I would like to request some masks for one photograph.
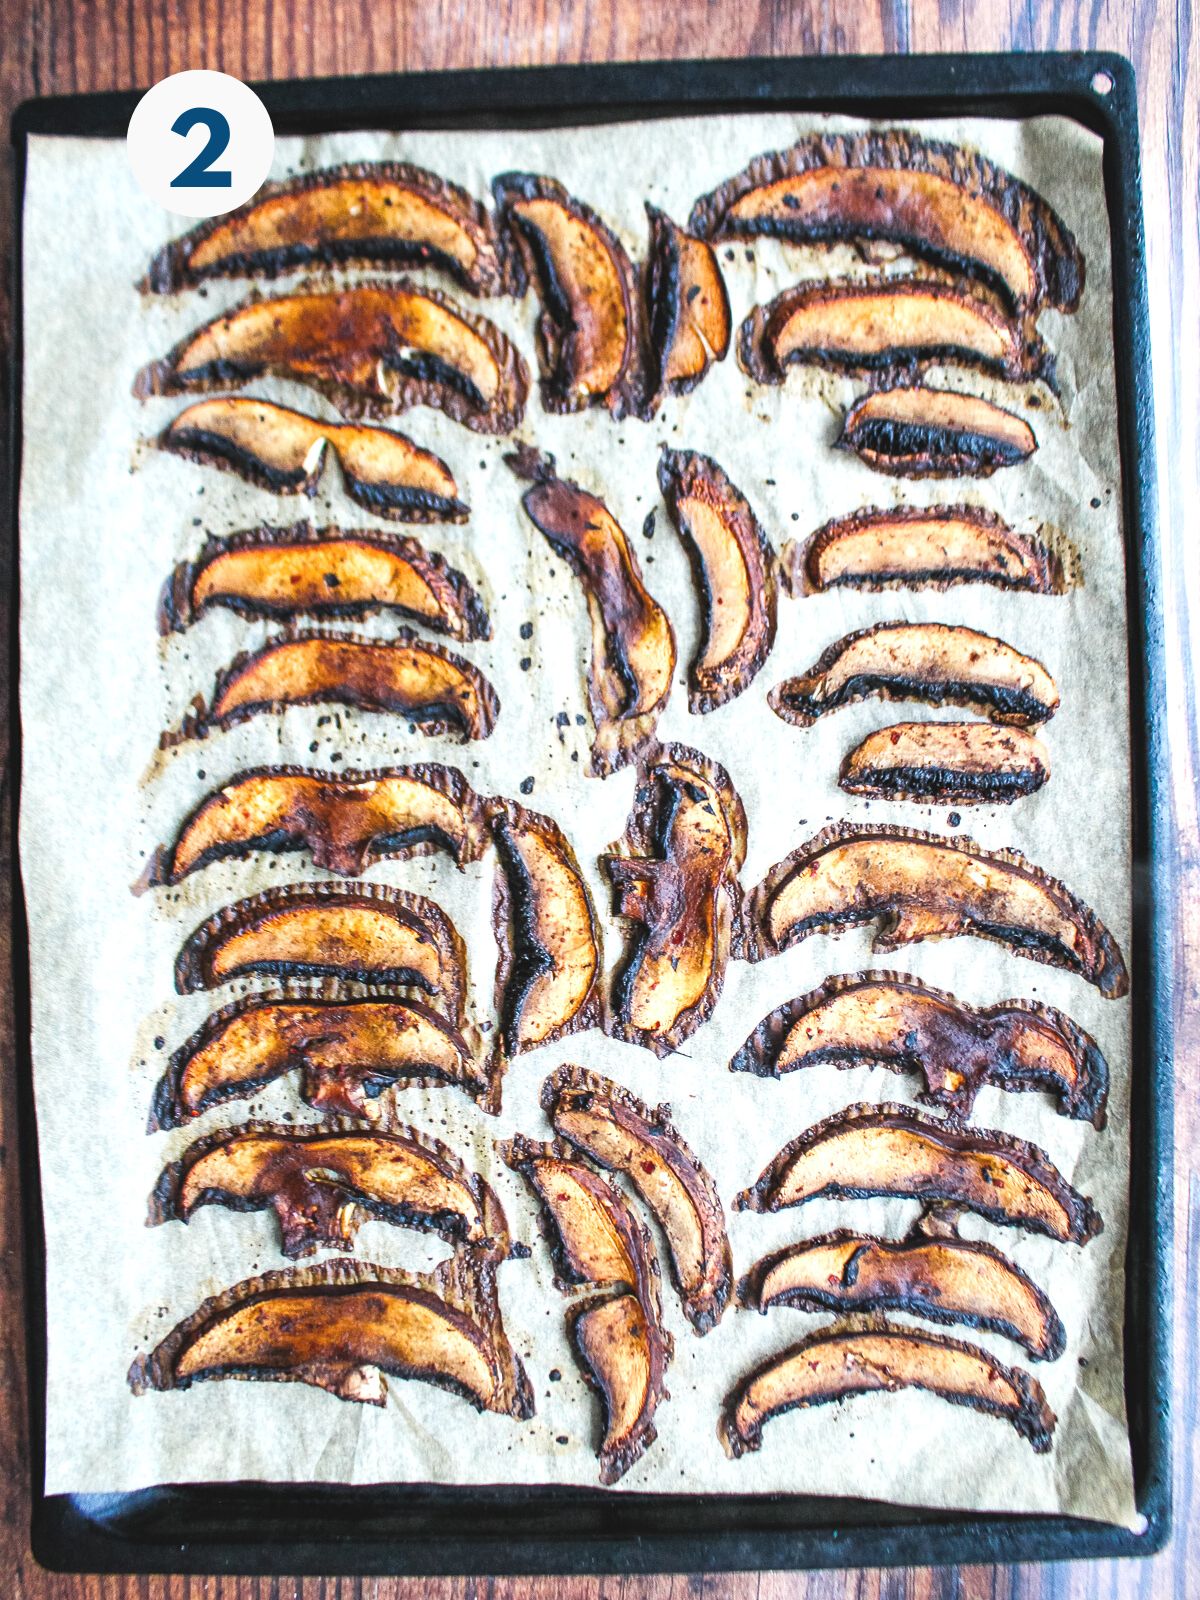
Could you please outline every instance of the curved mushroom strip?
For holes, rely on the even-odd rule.
[[[647,201],[646,210],[650,225],[650,252],[646,270],[650,341],[655,365],[655,405],[664,394],[687,394],[699,384],[712,362],[724,360],[730,343],[731,317],[727,292],[716,256],[709,244],[688,234]]]
[[[995,1222],[1082,1246],[1103,1230],[1103,1222],[1088,1198],[1076,1192],[1039,1147],[995,1130],[954,1126],[903,1105],[857,1104],[814,1125],[780,1151],[752,1187],[737,1195],[735,1209],[771,1213],[818,1198],[901,1197],[966,1209]]]
[[[673,1278],[686,1316],[698,1335],[708,1332],[721,1318],[732,1287],[732,1263],[722,1206],[714,1182],[669,1121],[669,1107],[652,1110],[617,1083],[568,1064],[559,1068],[543,1085],[542,1102],[557,1132],[605,1168],[623,1172],[654,1215],[667,1241]]]
[[[489,215],[467,192],[422,168],[401,162],[350,163],[263,186],[249,203],[198,226],[163,249],[151,262],[145,286],[155,293],[171,293],[217,277],[273,276],[297,267],[317,265],[431,265],[446,270],[477,295],[503,294],[506,284]]]
[[[920,1073],[925,1085],[921,1099],[963,1118],[969,1115],[979,1089],[986,1085],[1012,1091],[1044,1090],[1055,1098],[1060,1113],[1104,1127],[1109,1074],[1105,1060],[1094,1040],[1061,1011],[1031,1001],[1010,1000],[977,1009],[905,973],[880,971],[831,977],[815,989],[768,1014],[730,1062],[730,1069],[777,1077],[806,1067],[879,1065],[894,1071]]]
[[[262,527],[206,543],[197,561],[180,563],[164,586],[159,612],[160,632],[183,631],[212,607],[225,606],[246,617],[288,618],[304,614],[328,617],[358,617],[375,610],[393,610],[459,642],[491,638],[490,621],[479,597],[464,575],[413,539],[367,529],[350,532],[301,524],[285,529]]]
[[[308,849],[316,866],[343,876],[359,876],[374,860],[447,850],[460,868],[482,856],[487,838],[479,799],[458,770],[436,764],[368,771],[318,772],[296,767],[262,768],[244,772],[211,793],[183,824],[173,848],[163,853],[155,883],[173,883],[217,860],[244,857],[262,849],[277,852]]]
[[[396,1226],[433,1231],[450,1243],[486,1246],[508,1254],[507,1224],[500,1203],[488,1186],[446,1145],[412,1128],[310,1127],[252,1122],[195,1140],[162,1174],[150,1200],[148,1225],[190,1221],[200,1207],[216,1204],[239,1212],[273,1208],[281,1229],[283,1254],[294,1259],[323,1247],[352,1251],[360,1222],[371,1217]]]
[[[346,492],[357,504],[381,517],[404,523],[464,522],[470,512],[459,498],[456,482],[444,461],[393,429],[362,424],[331,423],[270,402],[237,397],[223,397],[194,403],[179,414],[159,438],[160,447],[194,461],[231,471],[250,483],[277,495],[314,494],[323,472],[327,445],[338,459]]]
[[[1055,212],[1035,191],[986,158],[949,143],[931,141],[905,130],[809,135],[784,151],[757,156],[743,171],[695,204],[689,225],[706,238],[772,236],[804,244],[844,240],[885,241],[957,271],[966,271],[1001,289],[1016,307],[1031,310],[1043,305],[1073,312],[1083,292],[1085,265],[1076,241]]]
[[[859,1394],[917,1388],[1008,1421],[1037,1453],[1048,1453],[1056,1420],[1039,1383],[1021,1369],[1006,1367],[980,1347],[943,1336],[890,1327],[876,1331],[818,1332],[770,1359],[741,1380],[725,1402],[717,1431],[730,1458],[761,1448],[763,1423],[788,1411],[846,1399]]]
[[[840,1231],[784,1248],[758,1262],[738,1285],[738,1303],[764,1313],[774,1306],[788,1306],[811,1312],[857,1313],[899,1311],[942,1324],[963,1324],[1002,1335],[1023,1347],[1036,1360],[1058,1360],[1066,1346],[1065,1330],[1049,1299],[1026,1274],[990,1245],[955,1239],[913,1239],[899,1243],[848,1231]]]
[[[738,901],[737,876],[745,854],[746,822],[743,806],[724,769],[686,746],[668,745],[641,766],[634,806],[619,853],[601,859],[616,890],[615,912],[636,924],[627,952],[613,983],[612,1014],[606,1026],[611,1035],[648,1048],[661,1057],[677,1049],[712,1013],[722,988]]]
[[[776,625],[777,561],[764,532],[746,500],[715,461],[698,453],[662,450],[658,472],[660,490],[689,557],[702,608],[703,636],[689,670],[689,712],[703,714],[735,698],[752,682],[773,646]]]
[[[302,291],[248,302],[210,321],[176,346],[164,360],[142,371],[134,392],[141,395],[235,386],[263,375],[282,377],[313,385],[349,416],[385,416],[418,405],[432,405],[479,433],[507,433],[521,423],[529,383],[523,360],[506,336],[488,319],[461,309],[439,291],[401,282],[370,282],[335,291]]]
[[[208,1300],[130,1367],[128,1381],[134,1394],[187,1388],[198,1381],[228,1377],[309,1384],[341,1399],[384,1405],[387,1388],[384,1375],[422,1380],[463,1396],[477,1408],[525,1420],[534,1413],[533,1396],[524,1370],[504,1331],[490,1263],[456,1255],[430,1274],[416,1274],[343,1260],[251,1278]]]
[[[1005,804],[1038,791],[1049,778],[1049,757],[1044,745],[1035,735],[1016,727],[1003,728],[980,722],[901,723],[869,735],[843,760],[838,785],[848,793],[888,799],[961,804]]]
[[[329,1114],[363,1115],[392,1086],[448,1084],[479,1096],[487,1087],[487,1077],[456,1028],[425,1005],[413,1000],[269,996],[265,1000],[256,994],[216,1011],[174,1054],[156,1089],[147,1132],[178,1128],[227,1100],[249,1098],[275,1079],[295,1069],[300,1069],[299,1096],[304,1103]]]
[[[645,589],[640,568],[624,532],[600,499],[554,475],[553,460],[520,454],[506,458],[516,473],[536,479],[521,501],[527,514],[584,585],[593,635],[588,685],[589,704],[595,726],[591,770],[604,777],[635,759],[650,742],[670,692],[676,656],[675,638],[667,614]]]
[[[734,953],[753,961],[778,952],[819,930],[833,930],[879,919],[883,924],[873,944],[881,952],[923,939],[969,934],[1005,943],[1016,955],[1072,971],[1097,986],[1106,998],[1120,998],[1129,991],[1128,974],[1115,940],[1090,908],[1016,850],[985,851],[968,837],[946,838],[912,829],[834,824],[779,862],[744,902],[740,942]]]
[[[991,476],[996,469],[1018,464],[1034,454],[1038,444],[1032,429],[1020,416],[975,395],[911,385],[871,392],[856,401],[846,413],[837,446],[854,451],[867,466],[894,476],[921,477]]]
[[[175,968],[176,989],[182,994],[208,989],[248,974],[331,977],[367,983],[414,986],[437,998],[442,1014],[456,1020],[461,1016],[465,979],[465,952],[462,941],[444,912],[430,899],[380,884],[325,882],[280,885],[223,908],[196,929],[181,949]]]
[[[880,623],[836,640],[806,674],[782,681],[767,697],[773,711],[792,726],[807,726],[826,713],[874,696],[889,700],[923,700],[934,705],[954,704],[980,711],[995,721],[1024,726],[1049,720],[1059,706],[1058,689],[1043,664],[993,636],[966,627],[932,623]]]
[[[568,1333],[587,1382],[601,1395],[605,1416],[605,1429],[598,1451],[601,1483],[608,1485],[618,1481],[657,1438],[653,1419],[659,1402],[670,1398],[665,1386],[665,1368],[670,1352],[669,1337],[656,1327],[642,1302],[632,1293],[620,1293],[613,1296],[590,1299],[568,1312]]]

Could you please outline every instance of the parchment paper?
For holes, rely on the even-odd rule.
[[[1084,1249],[965,1219],[962,1233],[999,1245],[1049,1293],[1070,1336],[1063,1358],[1035,1370],[1059,1419],[1052,1454],[1037,1457],[1007,1424],[912,1391],[794,1413],[769,1424],[761,1453],[731,1463],[715,1436],[719,1402],[739,1374],[828,1320],[781,1308],[765,1317],[732,1309],[706,1339],[692,1336],[669,1289],[663,1299],[677,1345],[655,1443],[619,1490],[842,1493],[957,1508],[1066,1512],[1126,1524],[1136,1521],[1121,1383],[1127,1178],[1129,1010],[1073,976],[972,938],[920,944],[872,963],[869,931],[814,937],[758,967],[732,962],[714,1020],[667,1062],[593,1032],[513,1063],[497,1121],[449,1089],[403,1092],[402,1112],[478,1163],[534,1254],[499,1271],[504,1320],[533,1380],[538,1414],[522,1425],[420,1384],[392,1380],[385,1410],[345,1403],[302,1386],[220,1382],[134,1399],[125,1383],[129,1363],[210,1293],[282,1263],[273,1216],[204,1208],[190,1225],[145,1229],[146,1198],[160,1170],[197,1132],[254,1115],[312,1120],[289,1078],[167,1136],[144,1133],[153,1088],[172,1050],[235,991],[176,997],[171,966],[183,939],[218,907],[272,883],[320,878],[305,855],[267,856],[209,867],[176,890],[131,894],[151,852],[214,785],[263,762],[360,767],[426,759],[457,764],[481,792],[515,796],[562,821],[587,871],[612,963],[623,941],[595,857],[622,833],[634,777],[586,778],[588,628],[582,590],[519,510],[521,487],[500,460],[514,441],[482,438],[426,408],[398,425],[449,462],[474,513],[468,525],[414,530],[480,586],[496,637],[466,650],[497,686],[503,710],[493,738],[469,745],[409,734],[402,721],[326,708],[292,709],[158,755],[157,741],[233,655],[272,631],[220,611],[164,643],[155,634],[155,605],[164,577],[210,535],[267,522],[370,524],[328,469],[317,501],[275,497],[147,446],[185,402],[131,397],[136,371],[247,291],[234,281],[172,299],[141,299],[133,285],[172,227],[134,188],[122,141],[33,139],[25,218],[21,687],[24,751],[20,846],[30,924],[36,1088],[46,1227],[49,1337],[46,1490],[118,1491],[171,1481],[277,1480],[597,1483],[598,1405],[579,1377],[528,1193],[494,1154],[498,1136],[548,1136],[537,1089],[563,1058],[611,1075],[652,1103],[665,1099],[729,1205],[787,1139],[851,1101],[915,1099],[916,1079],[881,1071],[803,1070],[778,1083],[726,1071],[730,1056],[769,1009],[838,971],[901,966],[977,1005],[1022,995],[1061,1007],[1097,1038],[1113,1072],[1107,1131],[1061,1118],[1042,1094],[981,1093],[973,1120],[1035,1141],[1101,1209],[1105,1231]],[[968,833],[989,847],[1016,845],[1094,906],[1128,953],[1130,882],[1125,593],[1112,357],[1110,256],[1099,141],[1066,119],[925,123],[921,131],[974,145],[1035,185],[1061,212],[1087,255],[1087,290],[1078,315],[1042,314],[1040,328],[1057,354],[1063,403],[953,369],[931,377],[1023,408],[1041,446],[1031,462],[980,482],[902,482],[875,473],[831,445],[858,383],[809,371],[776,390],[751,385],[731,358],[650,423],[545,415],[534,391],[520,437],[556,453],[561,471],[603,496],[634,542],[649,588],[669,609],[679,644],[678,682],[659,730],[726,764],[749,812],[748,888],[787,851],[839,817]],[[778,643],[749,692],[705,718],[688,715],[684,680],[699,628],[690,570],[655,488],[661,442],[714,454],[753,504],[775,547],[859,506],[971,501],[1025,526],[1054,525],[1078,546],[1086,582],[1061,599],[965,587],[945,593],[837,593],[781,603]],[[963,808],[957,830],[942,808],[852,800],[835,787],[840,758],[870,730],[909,715],[957,715],[867,702],[795,731],[768,712],[766,692],[851,628],[902,617],[981,626],[1044,660],[1059,683],[1063,706],[1045,733],[1054,773],[1045,790],[1008,808]],[[616,226],[635,259],[645,254],[644,198],[684,222],[692,201],[762,151],[839,120],[769,114],[519,133],[368,134],[277,141],[275,175],[352,158],[413,159],[484,196],[495,172],[517,167],[554,174]],[[495,948],[489,922],[492,859],[460,873],[444,856],[372,867],[369,878],[433,894],[468,940],[476,1018],[490,1020]],[[917,1214],[915,1203],[817,1202],[780,1215],[728,1214],[737,1272],[772,1248],[840,1226],[901,1235]],[[866,269],[853,250],[801,252],[766,242],[721,249],[736,325],[793,278]],[[422,1268],[445,1254],[439,1240],[368,1222],[357,1254],[374,1262]],[[534,364],[535,297],[483,304]],[[323,399],[296,384],[259,383],[246,390],[331,416]],[[1004,1339],[970,1333],[1009,1364],[1019,1355]],[[386,638],[397,623],[378,616],[362,630]]]

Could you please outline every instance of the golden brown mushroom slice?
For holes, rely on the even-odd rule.
[[[903,723],[875,731],[844,758],[838,785],[848,793],[884,799],[957,804],[1007,804],[1038,791],[1049,779],[1049,756],[1041,740],[1026,730],[977,722],[940,722],[932,723]]]
[[[198,226],[164,248],[151,262],[144,287],[156,293],[172,293],[218,277],[271,277],[298,267],[352,264],[370,266],[434,266],[450,273],[466,288],[479,296],[501,294],[507,287],[489,214],[464,190],[422,168],[402,162],[349,163],[262,186],[249,203]]]
[[[604,1410],[604,1431],[598,1451],[601,1483],[609,1485],[618,1481],[637,1462],[657,1437],[653,1418],[659,1403],[671,1397],[665,1387],[665,1367],[671,1351],[669,1336],[656,1327],[645,1306],[634,1293],[623,1293],[589,1299],[568,1311],[568,1333],[586,1380],[600,1395]]]
[[[196,402],[177,415],[158,440],[160,447],[193,461],[231,471],[248,482],[277,495],[315,494],[323,472],[327,447],[337,457],[347,495],[365,509],[392,521],[419,523],[465,521],[469,513],[445,462],[393,429],[365,424],[332,423],[267,401],[230,396]]]
[[[900,129],[806,136],[786,150],[757,157],[740,173],[695,203],[689,227],[708,239],[771,236],[802,244],[850,240],[874,247],[882,241],[947,268],[981,278],[1023,311],[1049,305],[1068,313],[1077,307],[1084,288],[1085,261],[1072,234],[1044,198],[1004,169],[976,152]]]
[[[400,282],[369,282],[338,290],[307,290],[246,302],[204,325],[140,374],[134,391],[141,396],[236,386],[267,374],[309,384],[328,396],[347,416],[383,417],[420,405],[434,406],[478,433],[507,433],[521,423],[529,384],[524,361],[506,336],[488,318],[462,309],[441,292]]]
[[[262,527],[207,541],[196,560],[179,563],[164,587],[159,610],[160,633],[185,630],[212,607],[226,607],[248,618],[289,618],[300,615],[355,617],[385,609],[419,622],[433,631],[463,642],[491,638],[491,624],[479,596],[463,574],[414,539],[369,529],[351,531],[300,524],[287,528]]]
[[[1062,1012],[1035,1002],[1014,999],[974,1008],[906,973],[879,971],[832,976],[812,991],[777,1008],[762,1021],[730,1062],[730,1069],[777,1077],[806,1067],[878,1065],[897,1072],[916,1072],[924,1078],[922,1100],[961,1117],[969,1116],[978,1090],[986,1085],[1012,1091],[1046,1091],[1062,1114],[1104,1127],[1109,1077],[1106,1061],[1094,1039]]]
[[[680,395],[690,392],[702,380],[711,364],[725,359],[731,337],[731,317],[727,291],[715,253],[708,243],[689,234],[647,201],[646,210],[650,225],[650,248],[646,271],[650,342],[655,370],[655,405],[665,394]]]
[[[657,1263],[648,1230],[638,1221],[615,1186],[578,1157],[576,1152],[564,1142],[534,1142],[519,1134],[499,1146],[505,1163],[524,1178],[539,1205],[557,1274],[556,1283],[562,1288],[584,1285],[622,1285],[641,1295],[653,1289],[657,1274]]]
[[[697,1334],[705,1334],[720,1321],[732,1287],[732,1261],[721,1200],[712,1179],[672,1125],[666,1105],[651,1109],[615,1082],[567,1063],[548,1078],[542,1089],[542,1103],[558,1133],[604,1168],[624,1173],[655,1217],[667,1242],[672,1275],[685,1313]]]
[[[854,403],[846,413],[837,446],[855,452],[867,466],[894,476],[925,477],[991,476],[997,469],[1016,465],[1028,459],[1037,450],[1037,439],[1025,419],[991,402],[974,395],[916,385],[907,385],[870,392]]]
[[[761,1448],[763,1423],[791,1410],[816,1406],[871,1392],[894,1393],[906,1388],[920,1389],[957,1404],[1007,1420],[1038,1454],[1049,1452],[1056,1419],[1038,1382],[1022,1369],[1007,1367],[980,1347],[941,1335],[889,1327],[870,1331],[818,1332],[766,1361],[739,1382],[724,1403],[717,1431],[730,1458]]]
[[[1117,999],[1129,992],[1128,974],[1117,943],[1092,910],[1059,882],[1014,849],[987,851],[967,837],[948,838],[902,827],[833,824],[778,863],[744,901],[740,941],[734,953],[752,961],[777,953],[813,933],[880,920],[873,948],[884,952],[921,939],[970,935],[1000,941],[1019,956],[1072,971],[1097,986],[1106,998]]]
[[[207,1300],[151,1351],[134,1360],[127,1379],[134,1394],[188,1388],[195,1382],[224,1378],[309,1384],[340,1399],[384,1405],[389,1377],[421,1380],[460,1395],[479,1409],[523,1420],[534,1414],[533,1395],[524,1370],[502,1327],[492,1263],[464,1253],[453,1256],[431,1274],[416,1274],[340,1259],[248,1279]]]
[[[701,602],[703,634],[689,669],[689,712],[704,714],[736,697],[753,681],[775,642],[778,562],[761,525],[744,497],[715,461],[698,453],[664,449],[659,459],[659,487],[688,555]]]
[[[615,888],[615,911],[635,924],[625,957],[615,976],[607,1032],[649,1049],[661,1057],[679,1048],[713,1012],[722,988],[739,897],[737,878],[745,853],[747,819],[726,770],[690,748],[672,743],[645,760],[639,770],[634,806],[618,853],[601,860]]]
[[[992,1246],[953,1238],[914,1238],[898,1243],[844,1229],[781,1249],[757,1262],[738,1285],[739,1304],[764,1313],[778,1305],[810,1312],[859,1313],[898,1311],[938,1323],[962,1324],[998,1334],[1022,1346],[1036,1360],[1056,1361],[1065,1350],[1066,1332],[1050,1300],[1024,1272]]]
[[[215,1012],[173,1055],[156,1089],[147,1132],[180,1127],[228,1100],[249,1098],[274,1080],[298,1068],[300,1100],[322,1112],[360,1116],[374,1109],[382,1092],[395,1087],[441,1085],[458,1087],[477,1097],[487,1089],[487,1075],[466,1040],[452,1023],[415,999],[275,995],[245,997]]]
[[[309,850],[316,866],[343,876],[358,877],[374,860],[446,850],[460,867],[481,858],[487,839],[480,800],[457,769],[439,765],[418,765],[360,773],[352,770],[322,772],[284,765],[244,771],[209,795],[182,825],[174,846],[161,854],[153,882],[171,884],[218,860],[244,857],[258,851]]]
[[[771,1213],[819,1198],[899,1197],[968,1210],[996,1223],[1084,1246],[1104,1228],[1090,1200],[1071,1187],[1041,1148],[999,1131],[954,1125],[902,1105],[865,1103],[854,1105],[812,1126],[782,1149],[751,1187],[737,1196],[734,1209]]]

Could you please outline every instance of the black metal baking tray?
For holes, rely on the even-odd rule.
[[[17,867],[13,937],[25,1216],[33,1490],[32,1549],[39,1562],[57,1570],[201,1573],[358,1574],[681,1572],[861,1565],[1000,1562],[1147,1555],[1163,1547],[1170,1527],[1170,1270],[1172,1231],[1172,874],[1159,545],[1156,526],[1151,375],[1134,72],[1116,54],[1049,54],[672,62],[386,76],[257,85],[280,134],[338,129],[539,126],[742,110],[823,110],[886,118],[1069,115],[1101,135],[1113,250],[1116,361],[1128,571],[1134,827],[1132,1158],[1126,1323],[1126,1386],[1140,1532],[1065,1517],[958,1514],[812,1496],[655,1495],[537,1487],[188,1485],[109,1495],[44,1495],[44,1264],[29,1038],[27,943]],[[30,134],[124,136],[136,93],[31,100],[18,109],[12,127],[20,183]],[[11,456],[13,539],[20,444],[20,254],[18,238]],[[11,725],[19,764],[14,626]],[[10,787],[15,837],[17,784]]]

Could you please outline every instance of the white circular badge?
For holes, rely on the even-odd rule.
[[[166,209],[188,217],[212,217],[229,211],[251,198],[266,179],[273,158],[274,133],[269,113],[259,96],[242,81],[218,71],[188,70],[166,77],[147,91],[136,106],[128,126],[127,147],[133,173],[143,193]]]

